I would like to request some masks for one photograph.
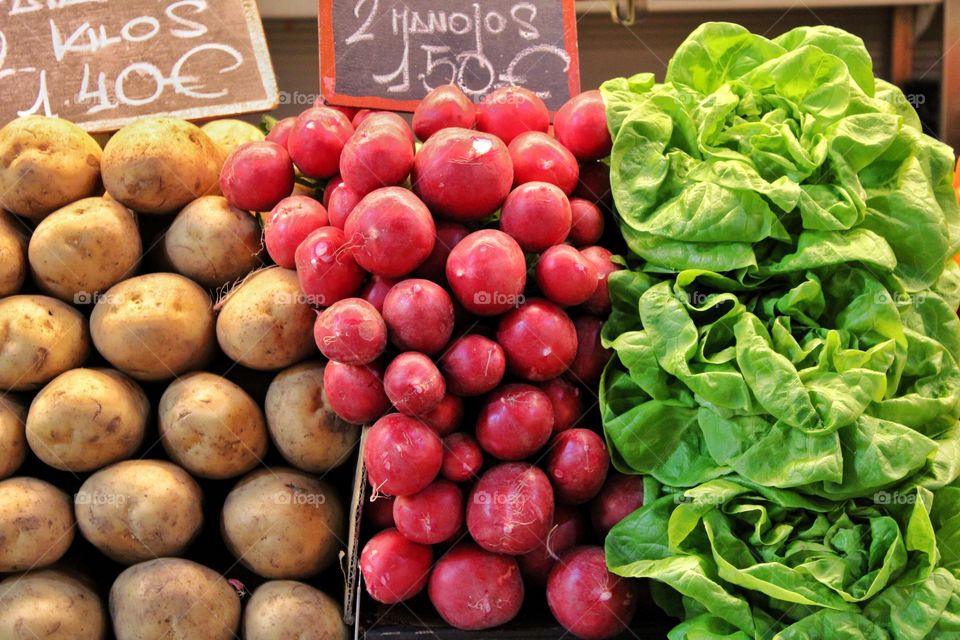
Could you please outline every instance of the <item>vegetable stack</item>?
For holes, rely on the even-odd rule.
[[[645,475],[645,506],[613,528],[606,541],[607,563],[617,575],[654,578],[657,604],[683,619],[670,638],[940,638],[960,635],[960,438],[960,320],[960,277],[951,257],[960,245],[960,214],[952,187],[953,152],[925,134],[903,92],[874,76],[870,58],[860,39],[830,27],[799,28],[771,41],[732,24],[708,23],[693,33],[674,55],[662,85],[649,74],[608,81],[602,88],[612,135],[611,179],[620,227],[630,251],[608,282],[615,308],[602,336],[616,354],[602,380],[602,409],[608,446],[618,471]]]

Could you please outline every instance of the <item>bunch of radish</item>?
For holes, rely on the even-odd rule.
[[[477,106],[453,85],[428,94],[414,114],[412,128],[397,114],[318,106],[276,124],[264,142],[246,145],[229,157],[224,173],[255,177],[224,183],[226,198],[246,208],[269,210],[264,227],[266,248],[277,265],[296,269],[303,294],[319,309],[314,338],[328,360],[323,378],[327,403],[347,422],[372,425],[362,455],[373,494],[368,520],[382,528],[363,548],[360,565],[369,595],[381,603],[400,603],[426,589],[436,610],[451,626],[483,630],[512,620],[522,606],[525,582],[546,587],[548,604],[557,620],[580,638],[608,638],[624,630],[636,607],[635,585],[607,572],[601,547],[585,545],[590,507],[599,536],[641,504],[640,479],[609,475],[609,458],[597,424],[577,425],[584,412],[581,392],[592,399],[609,355],[600,342],[600,328],[611,307],[605,279],[617,267],[609,250],[597,245],[603,233],[608,178],[602,161],[611,146],[601,94],[593,90],[573,98],[556,114],[552,135],[546,104],[532,92],[514,86],[497,90]],[[289,193],[292,166],[306,177],[326,181],[323,202]]]

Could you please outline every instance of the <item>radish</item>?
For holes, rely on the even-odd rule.
[[[438,475],[442,464],[443,450],[440,438],[427,426],[415,419],[401,414],[386,414],[376,422],[368,433],[364,448],[363,459],[369,481],[376,495],[382,492],[395,497],[414,494],[426,488]]]
[[[401,118],[399,124],[392,120],[370,117],[359,126],[344,147],[340,160],[340,173],[345,183],[356,193],[366,194],[381,187],[400,185],[408,178],[414,162],[414,144],[407,125]]]
[[[529,582],[541,587],[546,585],[550,571],[559,559],[561,555],[581,542],[586,534],[586,526],[582,512],[575,507],[558,505],[555,510],[553,525],[546,539],[535,550],[518,557],[519,567],[524,578]]]
[[[358,298],[348,298],[335,303],[319,314],[314,329],[314,336],[321,353],[331,360],[346,364],[363,365],[372,362],[382,354],[386,346],[387,338],[387,328],[382,317],[370,303]]]
[[[383,368],[379,362],[368,365],[350,365],[331,361],[324,367],[324,391],[329,405],[340,418],[351,424],[363,424],[371,422],[383,415],[390,407],[390,402],[383,388]]]
[[[592,296],[583,304],[583,309],[589,313],[599,316],[605,316],[609,314],[612,307],[609,295],[607,281],[609,274],[623,268],[612,261],[612,252],[600,246],[592,246],[581,250],[584,257],[595,265],[598,272],[598,287]]]
[[[578,185],[579,166],[574,155],[550,135],[537,131],[530,131],[519,135],[510,142],[508,148],[514,169],[514,186],[530,182],[545,182],[553,184],[562,190],[568,197]]]
[[[397,497],[393,506],[393,516],[398,531],[411,541],[423,544],[437,544],[450,540],[462,529],[464,520],[464,500],[462,492],[454,483],[441,479],[435,481],[419,492],[411,495]]]
[[[428,593],[432,604],[443,619],[453,627],[465,630],[483,630],[507,623],[518,614],[524,600],[524,585],[515,559],[508,556],[498,555],[485,551],[472,544],[462,543],[449,550],[436,564],[429,580]]]
[[[506,366],[505,354],[499,344],[483,336],[475,334],[469,334],[454,341],[440,359],[440,366],[445,377],[449,392],[462,396],[476,396],[489,392],[499,385],[504,375]]]
[[[303,174],[312,178],[323,179],[330,178],[338,172],[342,149],[353,133],[353,128],[348,118],[342,112],[326,107],[314,107],[305,111],[298,116],[289,134],[286,147],[293,161]]]
[[[557,139],[581,161],[598,160],[610,154],[612,143],[611,137],[607,124],[606,111],[600,91],[591,89],[571,98],[556,114],[554,121],[554,128]]]
[[[453,248],[447,261],[446,272],[448,282],[457,300],[471,313],[482,316],[498,315],[520,304],[523,300],[523,293],[526,282],[526,264],[523,252],[515,240],[505,233],[490,228],[472,233]]]
[[[547,536],[552,522],[554,509],[554,494],[548,478],[540,469],[525,463],[507,463],[494,467],[484,473],[474,486],[467,507],[467,526],[472,537],[480,546],[491,552],[512,555],[520,555],[534,550]]]
[[[480,222],[498,210],[509,193],[513,182],[513,169],[507,146],[495,136],[466,129],[453,128],[443,130],[430,137],[416,155],[412,179],[414,191],[438,215],[457,222]]]
[[[377,112],[373,110],[367,109],[359,109],[353,117],[351,121],[352,125],[355,129],[359,127],[369,116]]]
[[[455,85],[450,84],[440,86],[432,90],[421,100],[413,114],[413,131],[419,139],[425,141],[440,130],[448,128],[459,128],[472,129],[476,122],[476,105]]]
[[[599,282],[599,275],[596,267],[576,249],[568,245],[557,245],[549,248],[540,256],[535,269],[537,283],[544,295],[552,301],[562,306],[573,306],[587,301],[597,289]]]
[[[407,351],[417,351],[432,355],[443,349],[449,341],[454,327],[454,309],[450,297],[442,287],[428,280],[418,279],[409,279],[400,282],[392,288],[385,298],[383,306],[383,317],[390,332],[390,340],[397,348]]]
[[[278,144],[286,148],[290,133],[296,121],[296,117],[288,117],[277,121],[270,129],[265,138],[267,140]]]
[[[532,381],[545,381],[561,375],[574,360],[577,350],[577,336],[574,324],[563,310],[551,302],[540,299],[531,299],[501,319],[497,331],[497,340],[504,350],[509,369],[521,378]]]
[[[463,418],[464,412],[463,400],[459,397],[448,393],[434,409],[419,418],[441,437],[451,434],[459,428]]]
[[[441,470],[441,475],[448,480],[455,482],[465,482],[476,477],[483,465],[484,460],[482,450],[476,440],[471,435],[464,433],[454,433],[449,435],[443,440],[444,452]]]
[[[553,484],[557,500],[566,504],[575,505],[582,504],[592,499],[599,493],[605,482],[609,466],[609,458],[603,439],[592,431],[580,428],[573,428],[558,433],[551,442],[545,468],[547,474]]]
[[[328,207],[333,190],[344,183],[342,178],[338,173],[328,180],[324,188],[322,202],[324,207]]]
[[[328,213],[331,226],[343,229],[350,214],[362,199],[362,195],[353,190],[345,184],[340,184],[333,189],[330,195],[328,206]]]
[[[230,205],[240,209],[255,211],[270,211],[282,200],[291,194],[294,186],[294,169],[290,156],[284,147],[276,143],[264,140],[245,143],[233,151],[226,159],[220,172],[220,188]]]
[[[594,244],[599,241],[603,234],[605,226],[604,215],[600,208],[594,203],[582,198],[570,198],[572,217],[572,223],[568,241],[578,247]]]
[[[594,316],[585,315],[574,319],[577,335],[577,354],[569,369],[569,376],[591,387],[597,387],[604,369],[612,354],[611,350],[604,348],[601,342],[601,333],[604,321]]]
[[[534,454],[547,443],[553,430],[554,420],[552,405],[549,398],[542,390],[528,384],[509,384],[491,394],[482,407],[476,423],[476,437],[483,449],[500,460],[509,461],[521,460]]]
[[[540,387],[550,398],[554,414],[554,433],[568,429],[578,421],[583,413],[583,408],[579,388],[562,378],[556,378],[540,384]]]
[[[312,198],[301,195],[285,197],[272,210],[264,222],[264,239],[267,251],[276,264],[287,269],[295,269],[295,253],[297,248],[310,233],[321,227],[328,226],[327,212],[322,204]]]
[[[295,253],[295,263],[299,282],[302,290],[307,296],[310,303],[317,306],[327,306],[355,294],[362,284],[365,276],[364,272],[356,262],[347,247],[344,232],[328,225],[315,230],[300,244]]]
[[[359,109],[352,107],[331,105],[327,104],[322,96],[318,96],[315,100],[313,106],[316,107],[325,107],[332,110],[337,111],[345,116],[348,120],[352,120],[356,115]]]
[[[477,119],[477,129],[495,135],[508,144],[520,134],[529,131],[547,132],[549,128],[549,112],[543,100],[531,91],[521,87],[502,87],[485,96],[478,106]]]
[[[388,365],[384,378],[384,388],[389,399],[396,409],[406,415],[421,416],[429,413],[441,403],[445,394],[445,380],[434,363],[425,354],[414,352],[407,352],[399,355]]]
[[[412,130],[407,122],[403,117],[396,113],[388,111],[373,111],[362,118],[355,128],[358,129],[362,126],[369,126],[379,128],[384,126],[389,127],[402,134],[409,142],[412,147],[416,143],[416,139]]]
[[[600,206],[609,212],[612,201],[612,192],[609,166],[602,162],[587,162],[580,165],[578,185],[574,192],[574,197],[581,198]]]
[[[393,517],[393,505],[395,501],[395,497],[380,494],[363,506],[363,514],[365,521],[369,523],[375,530],[381,530],[395,527],[395,523]]]
[[[633,618],[637,607],[637,592],[635,583],[609,572],[606,566],[603,548],[596,546],[585,546],[576,548],[566,553],[551,571],[547,583],[547,598],[550,609],[557,621],[571,633],[584,640],[601,640],[614,637],[625,631]]]
[[[590,509],[592,522],[597,533],[604,537],[618,523],[643,505],[643,478],[639,476],[629,476],[616,473],[611,473],[597,497],[592,501]]]
[[[400,281],[392,278],[385,278],[381,276],[373,275],[361,291],[360,296],[375,307],[378,312],[382,313],[384,301],[389,291]]]
[[[411,598],[423,590],[427,583],[433,560],[433,553],[431,547],[410,541],[395,529],[386,529],[373,536],[365,545],[360,556],[359,565],[368,592],[376,601],[386,604],[394,604]]]
[[[561,244],[568,237],[572,223],[572,213],[569,201],[561,189],[552,184],[541,182],[529,182],[519,186],[510,193],[503,205],[499,226],[500,230],[513,237],[525,252],[542,252],[554,245]]]
[[[412,192],[399,187],[386,187],[372,192],[364,197],[356,206],[347,219],[344,229],[358,264],[371,273],[387,277],[398,277],[409,273],[426,260],[432,251],[435,243],[436,229],[429,210]]]
[[[436,224],[436,241],[433,250],[424,263],[420,265],[414,273],[416,276],[427,279],[442,285],[447,283],[445,269],[447,260],[452,249],[460,242],[469,235],[470,231],[464,226],[457,223],[439,220]]]

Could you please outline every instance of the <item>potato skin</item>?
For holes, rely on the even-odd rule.
[[[8,397],[0,396],[0,480],[13,475],[21,465],[25,459],[28,447],[25,433],[26,407]]]
[[[221,305],[216,328],[219,344],[228,357],[247,367],[260,370],[278,370],[299,362],[317,351],[312,331],[317,313],[307,304],[294,271],[276,267],[258,271],[229,293]]]
[[[207,122],[200,129],[209,136],[221,153],[224,159],[238,147],[249,142],[261,141],[265,139],[265,135],[259,128],[254,125],[238,119],[220,119]]]
[[[116,640],[235,640],[240,617],[240,603],[235,591],[223,577],[211,569],[188,560],[175,558],[161,558],[132,566],[121,573],[110,589],[109,608]]]
[[[177,556],[184,551],[200,532],[203,522],[202,502],[204,497],[199,486],[188,473],[174,464],[157,460],[127,460],[102,469],[89,477],[82,485],[75,498],[76,517],[83,536],[107,556],[120,563],[129,565],[159,557]]]
[[[328,471],[341,465],[347,460],[359,440],[361,429],[344,421],[329,407],[323,385],[324,365],[319,362],[305,362],[285,370],[278,374],[270,384],[265,398],[265,410],[271,438],[287,462],[302,470],[315,473]]]
[[[80,366],[88,356],[90,339],[86,319],[74,308],[56,299],[39,295],[17,295],[0,300],[0,390],[21,391],[36,389],[66,370]]]
[[[14,120],[0,130],[0,207],[37,222],[51,212],[70,203],[94,194],[100,186],[101,148],[93,138],[76,125],[63,119],[40,116],[29,116]]]
[[[25,281],[27,270],[27,239],[22,224],[7,212],[0,209],[0,297],[10,296],[19,292]]]
[[[330,485],[311,476],[290,469],[274,468],[253,472],[240,481],[228,495],[223,508],[221,523],[222,536],[229,550],[246,566],[259,575],[268,578],[300,579],[315,575],[334,562],[341,547],[345,529],[345,513],[340,499]]]
[[[226,379],[210,373],[198,372],[177,379],[163,393],[159,406],[159,427],[164,447],[172,459],[196,476],[214,479],[231,478],[247,472],[257,466],[267,453],[269,442],[264,417],[258,405],[243,389]]]
[[[188,279],[176,274],[156,273],[131,278],[117,284],[100,297],[91,315],[90,328],[94,344],[98,350],[113,366],[134,378],[143,381],[165,380],[201,367],[211,358],[215,347],[212,303],[206,291]]]
[[[163,247],[166,259],[175,271],[209,288],[216,288],[239,279],[261,264],[262,234],[256,218],[247,212],[230,206],[226,199],[221,196],[204,196],[190,203],[178,214],[165,234]]]
[[[134,214],[121,204],[101,197],[93,197],[74,202],[52,213],[37,226],[30,240],[28,253],[30,265],[37,285],[48,294],[70,303],[79,304],[91,302],[94,294],[106,289],[132,274],[136,269],[141,258],[142,248],[138,227]]]
[[[288,640],[292,638],[299,640],[347,640],[349,633],[342,616],[342,606],[326,594],[302,582],[283,580],[278,580],[265,583],[256,589],[245,608],[242,623],[242,635],[245,640]]]
[[[166,117],[151,117],[138,120],[120,129],[107,143],[103,151],[102,170],[104,186],[113,198],[137,212],[147,214],[163,214],[177,211],[198,197],[217,192],[221,154],[212,140],[199,128],[187,121]]]
[[[0,481],[0,572],[11,572],[46,567],[60,559],[70,546],[74,537],[74,517],[70,497],[53,485],[38,479],[26,477],[17,477]]]
[[[40,638],[47,640],[101,640],[106,637],[107,629],[106,609],[102,600],[86,580],[68,572],[57,570],[41,570],[10,577],[0,583],[0,638],[12,640],[33,640]]]

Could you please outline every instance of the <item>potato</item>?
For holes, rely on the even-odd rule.
[[[312,329],[317,315],[307,302],[301,290],[295,272],[277,267],[258,271],[229,293],[222,303],[216,327],[217,337],[222,350],[233,360],[247,367],[262,370],[277,370],[292,365],[317,351]]]
[[[161,558],[132,566],[121,573],[110,589],[109,606],[116,640],[235,640],[240,616],[240,603],[235,591],[223,577],[211,569],[188,560],[173,558]]]
[[[159,428],[164,447],[172,459],[196,476],[215,479],[231,478],[250,471],[265,457],[269,444],[265,420],[259,406],[243,389],[226,379],[210,373],[194,373],[174,381],[162,395],[159,407]]]
[[[323,383],[324,365],[318,362],[306,362],[285,370],[276,376],[268,388],[265,403],[267,422],[271,438],[287,462],[300,469],[311,472],[325,472],[337,467],[347,460],[359,440],[361,429],[340,419],[328,405]]]
[[[5,297],[19,292],[25,281],[27,270],[27,241],[23,224],[8,213],[0,209],[0,297]]]
[[[55,211],[38,225],[29,242],[29,261],[37,286],[50,295],[75,304],[91,302],[95,295],[131,275],[137,267],[141,256],[142,248],[137,224],[133,213],[121,204],[99,197],[80,200]]]
[[[248,568],[263,577],[294,579],[311,577],[331,565],[344,545],[345,515],[341,501],[330,485],[309,475],[289,469],[275,468],[253,472],[240,481],[227,497],[222,511],[221,530],[227,548]]]
[[[299,640],[347,640],[349,633],[342,616],[342,605],[326,594],[302,582],[279,580],[267,582],[256,589],[246,606],[242,622],[242,636],[247,640],[288,640],[292,638]]]
[[[120,563],[129,565],[159,557],[176,556],[183,552],[199,534],[203,524],[202,491],[190,475],[172,463],[156,460],[127,460],[102,469],[89,477],[75,496],[76,519],[83,536],[107,556]]]
[[[176,217],[164,237],[164,250],[165,258],[174,270],[208,288],[216,288],[239,279],[261,265],[262,235],[257,219],[247,212],[230,206],[225,198],[218,196],[205,196],[190,203]]]
[[[220,151],[224,159],[237,148],[245,143],[265,140],[265,134],[255,125],[236,119],[221,119],[208,122],[200,128],[211,138]]]
[[[39,295],[17,295],[0,300],[0,390],[19,391],[36,389],[66,370],[80,366],[88,356],[90,339],[86,319],[74,308],[56,299]]]
[[[74,535],[74,516],[69,496],[51,484],[38,479],[26,477],[17,477],[0,481],[0,572],[11,572],[46,567],[58,561],[71,545]]]
[[[101,148],[91,136],[74,124],[62,119],[39,116],[31,116],[15,119],[0,130],[0,207],[21,216],[38,221],[51,212],[77,200],[93,195],[100,187]]]
[[[176,274],[156,273],[132,278],[117,284],[100,297],[91,315],[90,328],[94,344],[100,353],[116,368],[139,380],[148,381],[164,380],[201,367],[212,357],[215,347],[213,310],[211,301],[206,291],[188,279]]]
[[[102,168],[104,186],[114,199],[137,212],[147,214],[163,214],[178,211],[198,197],[216,192],[219,185],[220,151],[209,137],[196,126],[186,121],[167,117],[151,117],[138,120],[120,129],[107,143],[103,151]]]
[[[10,577],[0,583],[0,638],[7,640],[103,640],[107,633],[107,618],[104,604],[87,579],[68,572],[57,570],[42,570]]]
[[[150,409],[149,401],[141,388],[126,376],[114,370],[78,368],[65,372],[46,385],[36,396],[30,406],[26,421],[26,436],[31,449],[37,457],[47,465],[60,470],[76,472],[91,471],[130,457],[138,450],[143,441]]]
[[[0,396],[0,479],[8,477],[15,473],[25,459],[27,450],[27,443],[25,432],[26,407],[7,397]]]

